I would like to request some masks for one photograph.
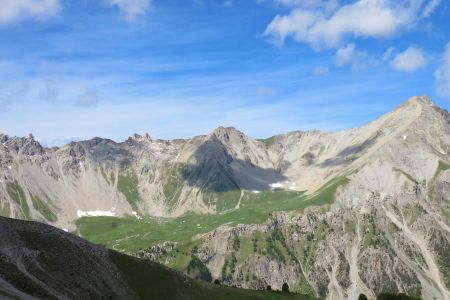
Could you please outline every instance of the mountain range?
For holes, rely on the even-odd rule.
[[[25,138],[0,135],[0,215],[13,218],[47,223],[113,249],[161,263],[195,278],[250,289],[281,289],[286,282],[292,291],[330,299],[357,299],[361,292],[371,299],[384,292],[401,292],[426,299],[450,299],[450,113],[431,102],[427,96],[413,97],[397,108],[366,125],[341,132],[297,131],[258,140],[252,139],[233,127],[219,127],[211,133],[190,139],[154,140],[148,135],[134,135],[122,143],[100,138],[71,143],[57,148],[44,148],[31,135]]]

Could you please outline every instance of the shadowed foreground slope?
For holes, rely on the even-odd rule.
[[[0,299],[162,299],[166,300],[175,299],[306,299],[307,297],[293,294],[265,292],[228,288],[196,281],[158,264],[124,255],[89,243],[75,236],[47,225],[34,222],[28,222],[4,218],[0,218]]]

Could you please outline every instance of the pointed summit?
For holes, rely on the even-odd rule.
[[[214,137],[222,141],[236,140],[236,139],[240,140],[244,139],[248,139],[248,138],[245,134],[234,127],[225,127],[221,126],[217,128],[210,134],[210,137]]]
[[[428,96],[424,95],[425,96],[414,96],[407,100],[404,104],[405,105],[418,105],[416,104],[423,105],[432,106],[436,106],[431,100]]]

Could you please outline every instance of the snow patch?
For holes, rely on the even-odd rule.
[[[291,186],[288,188],[291,190],[296,190],[296,183],[295,182],[291,182]]]
[[[283,186],[283,184],[279,182],[275,183],[273,183],[269,184],[269,188],[272,190],[279,188],[282,188]]]
[[[403,137],[403,140],[406,140],[407,138],[407,136],[405,134]]]
[[[102,211],[98,210],[94,211],[85,211],[77,210],[77,215],[79,218],[84,217],[101,216],[115,216],[116,214],[115,212],[107,211]]]
[[[68,232],[68,229],[64,228],[62,228],[63,231]]]
[[[11,164],[10,166],[9,164],[8,169],[11,170],[12,168]]]
[[[142,217],[138,215],[138,213],[134,211],[132,211],[132,213],[138,220],[142,220]]]

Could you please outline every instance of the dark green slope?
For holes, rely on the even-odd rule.
[[[313,299],[307,297],[293,294],[246,290],[224,287],[194,280],[158,264],[128,256],[94,245],[75,236],[50,226],[40,223],[15,220],[0,217],[0,299],[136,299],[191,300],[212,299],[216,300],[227,299]]]
[[[169,269],[161,265],[128,256],[117,252],[111,251],[110,256],[112,260],[120,270],[125,280],[134,291],[143,299],[184,299],[207,300],[212,299],[216,300],[253,299],[274,299],[279,300],[286,299],[316,299],[307,296],[285,293],[281,293],[240,289],[220,286],[199,281],[189,278],[178,272]]]

